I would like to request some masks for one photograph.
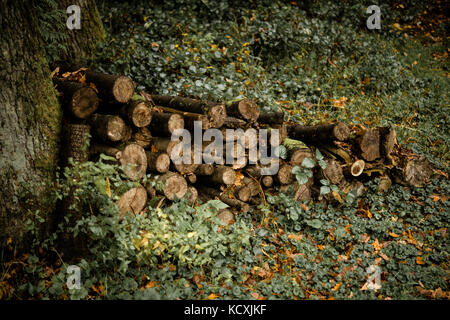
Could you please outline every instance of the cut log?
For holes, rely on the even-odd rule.
[[[365,163],[364,160],[360,160],[362,159],[354,161],[351,166],[347,166],[344,171],[343,171],[345,175],[352,177],[356,177],[360,176],[363,172],[365,167]]]
[[[273,177],[271,176],[263,176],[261,180],[261,182],[264,187],[268,188],[272,186],[274,181],[273,182]]]
[[[199,176],[209,176],[213,174],[214,172],[214,166],[211,164],[200,164],[196,169],[194,173]]]
[[[89,138],[90,126],[83,124],[68,124],[63,127],[63,142],[62,147],[63,161],[63,165],[68,165],[68,159],[71,158],[75,162],[84,162],[88,161],[89,155]]]
[[[225,120],[226,116],[226,109],[224,104],[181,97],[174,96],[152,95],[152,98],[156,105],[160,105],[166,107],[188,112],[201,114],[208,115],[211,127],[216,128],[220,128],[223,124]]]
[[[345,179],[344,178],[343,171],[341,165],[336,161],[332,159],[327,159],[329,160],[325,160],[327,165],[325,169],[320,169],[321,174],[323,178],[328,180],[331,184],[335,184],[336,185]]]
[[[146,127],[141,127],[143,128],[139,128],[133,132],[131,140],[131,142],[135,143],[139,145],[144,148],[146,148],[150,146],[151,145],[152,137],[150,130]]]
[[[173,200],[176,198],[180,199],[184,197],[188,190],[188,186],[186,180],[179,174],[172,172],[167,172],[161,176],[157,179],[156,190],[164,194],[169,200]]]
[[[252,195],[252,191],[251,190],[248,186],[244,185],[243,186],[239,186],[235,187],[234,193],[235,197],[241,201],[246,202],[249,200]]]
[[[191,184],[195,184],[197,180],[197,175],[196,177],[195,173],[188,173],[186,176],[186,180]]]
[[[101,144],[95,143],[91,143],[90,146],[90,154],[95,155],[103,154],[116,158],[117,160],[120,159],[121,155],[121,151],[117,148]]]
[[[234,129],[244,128],[247,126],[247,122],[244,120],[237,118],[229,116],[227,116],[223,125],[223,126],[227,128]]]
[[[195,204],[196,201],[198,197],[198,192],[196,188],[192,186],[189,186],[188,189],[187,193],[188,199],[188,203],[191,205]]]
[[[311,126],[293,125],[287,126],[288,137],[295,139],[308,143],[330,142],[335,140],[340,141],[347,140],[350,134],[350,131],[347,125],[341,122],[337,122],[339,123],[326,124]]]
[[[250,197],[252,197],[256,196],[260,194],[260,189],[257,181],[254,180],[256,179],[245,177],[242,179],[242,183],[250,189]],[[243,201],[246,201],[244,200],[240,199]]]
[[[232,223],[234,223],[234,215],[231,210],[225,209],[220,209],[219,212],[218,216],[221,221],[226,225],[228,225]]]
[[[135,127],[140,128],[147,126],[152,122],[152,116],[150,103],[144,100],[132,100],[129,104],[123,105],[120,109],[120,115],[126,120],[130,123],[134,125]]]
[[[385,157],[389,157],[393,150],[395,145],[397,142],[396,137],[396,133],[393,127],[389,126],[390,127],[379,127],[378,129],[380,133],[380,151],[381,155]]]
[[[132,97],[134,93],[135,84],[129,77],[105,74],[89,70],[85,70],[85,75],[86,83],[93,83],[99,92],[99,95],[104,102],[114,102],[127,103]]]
[[[144,149],[140,146],[136,144],[132,143],[125,146],[121,154],[120,158],[120,162],[124,169],[124,173],[132,180],[136,180],[141,179],[146,172],[147,166],[147,157]]]
[[[226,111],[227,115],[245,120],[249,122],[255,122],[258,118],[260,114],[260,109],[258,105],[254,101],[250,99],[242,99],[244,100],[231,101],[226,103]]]
[[[169,138],[163,137],[154,137],[153,136],[151,146],[152,144],[152,151],[157,152],[164,152],[168,154],[171,158],[171,154],[175,146],[176,146],[181,142],[177,141],[173,141]]]
[[[295,178],[296,177],[292,174],[292,170],[293,166],[288,164],[282,164],[279,169],[278,174],[277,172],[276,178],[279,184],[286,185],[293,183]]]
[[[147,200],[147,192],[145,188],[141,186],[139,186],[129,190],[122,195],[117,202],[120,212],[120,218],[123,218],[124,214],[130,213],[134,215],[139,214],[144,208],[146,204]]]
[[[55,81],[57,91],[58,90],[62,95],[61,98],[62,105],[65,111],[71,116],[81,119],[86,119],[97,110],[99,103],[99,99],[94,89],[90,87],[85,86],[80,83],[68,81],[59,81]]]
[[[424,156],[420,155],[413,154],[409,154],[401,157],[397,162],[397,166],[393,170],[395,181],[398,183],[409,186],[422,187],[428,182],[433,172],[431,166],[429,162]]]
[[[176,129],[184,129],[184,118],[180,114],[166,113],[154,113],[152,121],[150,125],[150,129],[152,134],[156,136],[166,136],[170,137]]]
[[[170,158],[168,154],[163,152],[154,152],[146,151],[147,162],[149,170],[158,173],[165,173],[169,171],[170,163]]]
[[[362,158],[367,161],[373,161],[380,157],[380,131],[376,127],[371,129],[363,130],[359,132],[356,140],[359,147],[359,150]]]
[[[93,135],[105,142],[111,141],[116,142],[120,141],[125,139],[127,127],[124,121],[119,116],[109,115],[105,115],[95,114],[92,118],[92,125]]]
[[[201,114],[183,111],[167,107],[160,106],[156,106],[156,108],[167,113],[173,113],[181,115],[184,119],[184,126],[187,130],[192,131],[193,131],[195,121],[200,121],[202,124],[202,129],[205,130],[209,129],[211,127],[208,116]]]
[[[389,189],[391,187],[392,183],[391,179],[387,176],[383,176],[379,178],[381,179],[380,180],[378,186],[378,192],[382,193],[386,193]]]
[[[235,171],[230,167],[225,166],[221,165],[217,165],[214,169],[214,173],[210,177],[210,181],[219,184],[233,185],[235,183],[236,177]]]
[[[257,122],[260,123],[274,125],[279,125],[283,124],[284,120],[284,112],[264,112],[266,113],[261,113],[257,119]]]

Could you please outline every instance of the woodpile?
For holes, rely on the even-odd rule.
[[[85,68],[67,68],[54,73],[55,88],[59,91],[64,112],[63,164],[69,157],[76,161],[96,160],[101,153],[114,158],[121,165],[126,176],[141,185],[127,191],[119,198],[118,205],[122,213],[138,214],[145,208],[147,201],[159,196],[171,201],[185,197],[194,205],[200,200],[219,199],[231,207],[221,213],[229,221],[234,220],[230,213],[247,212],[255,205],[264,201],[266,193],[274,194],[285,191],[291,192],[296,200],[341,201],[341,197],[334,192],[326,196],[320,194],[320,187],[324,180],[340,189],[345,194],[354,189],[358,195],[363,194],[365,182],[376,177],[380,178],[379,192],[387,192],[393,181],[408,186],[424,186],[432,174],[431,164],[423,157],[415,154],[397,144],[395,130],[391,127],[368,128],[361,125],[350,127],[342,122],[325,123],[311,126],[301,125],[286,121],[284,112],[263,112],[256,102],[250,99],[243,99],[232,101],[208,101],[176,96],[153,95],[142,92],[136,95],[134,82],[126,76],[114,76],[92,71]],[[230,149],[224,146],[209,153],[207,146],[210,142],[199,146],[203,161],[176,163],[172,156],[176,152],[185,159],[195,160],[195,146],[180,149],[181,143],[170,139],[178,129],[187,129],[193,138],[195,120],[203,131],[212,128],[219,129],[223,136],[223,142],[236,142],[241,137],[245,137],[242,144],[236,143]],[[276,161],[279,169],[272,175],[263,170],[271,164],[261,162],[263,147],[270,155],[270,145],[277,145],[276,137],[286,154]],[[292,169],[305,164],[306,159],[311,159],[308,167],[311,173],[303,183],[299,183]],[[241,129],[246,132],[232,136],[229,129]],[[155,180],[144,183],[143,176],[149,173]],[[269,139],[262,139],[261,129],[267,129]],[[232,163],[217,161],[232,158]],[[252,134],[260,140],[248,139]],[[316,158],[321,153],[324,158]]]

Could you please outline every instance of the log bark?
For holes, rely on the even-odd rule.
[[[169,171],[170,163],[170,158],[168,154],[163,152],[151,152],[147,151],[146,153],[148,168],[151,171],[158,173],[165,173]]]
[[[258,105],[252,100],[248,99],[242,99],[244,100],[231,101],[226,103],[226,111],[227,115],[238,118],[242,119],[249,122],[255,122],[258,118],[260,114],[260,109]]]
[[[284,120],[284,112],[267,112],[265,113],[261,113],[257,119],[257,122],[260,123],[274,125],[279,125],[283,124]]]
[[[392,126],[388,126],[390,127],[380,127],[378,128],[380,133],[380,152],[383,157],[389,157],[393,151],[394,147],[397,142],[396,137],[396,132]]]
[[[367,161],[374,161],[380,157],[380,131],[376,127],[371,129],[363,130],[359,132],[356,140],[359,147],[359,150],[362,158]]]
[[[208,115],[211,128],[220,128],[223,124],[225,120],[226,116],[226,109],[224,104],[182,97],[174,96],[152,95],[152,98],[156,105],[176,109],[182,111],[200,114]]]
[[[162,136],[171,137],[172,133],[177,129],[184,129],[184,117],[178,114],[168,113],[154,113],[152,121],[150,127],[151,133],[155,136]]]
[[[136,180],[141,179],[146,172],[147,166],[147,157],[144,149],[140,146],[136,144],[127,144],[124,148],[120,156],[120,163],[124,168],[124,173],[132,180]]]
[[[93,155],[105,154],[105,155],[113,157],[119,160],[121,156],[121,152],[120,149],[106,145],[100,144],[94,142],[90,144],[90,148],[89,153]]]
[[[90,87],[85,86],[80,83],[68,81],[62,81],[54,80],[57,89],[60,93],[60,100],[65,112],[71,117],[74,117],[80,119],[86,119],[97,110],[99,104],[99,100],[97,95],[94,89]]]
[[[144,208],[146,204],[147,200],[147,192],[145,188],[141,186],[139,186],[129,190],[122,195],[120,197],[117,203],[120,213],[120,218],[123,218],[126,214],[130,214],[135,215],[140,213]]]
[[[105,115],[95,114],[90,122],[93,131],[93,135],[98,138],[104,142],[116,142],[125,140],[127,133],[127,127],[124,121],[119,116],[109,115]]]
[[[63,165],[68,165],[69,157],[75,162],[84,162],[88,161],[89,155],[89,138],[90,126],[85,124],[66,124],[63,128],[62,155]]]
[[[293,125],[287,126],[288,136],[291,138],[299,140],[306,143],[330,142],[335,140],[340,141],[347,140],[350,134],[350,131],[347,125],[341,122],[337,122],[339,123],[326,124],[311,126]]]

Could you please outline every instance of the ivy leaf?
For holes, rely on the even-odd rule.
[[[305,220],[305,223],[310,226],[316,229],[320,229],[322,226],[322,222],[318,219],[314,219],[312,220]]]
[[[322,169],[326,169],[327,165],[326,161],[325,161],[321,159],[322,160],[318,160],[318,163],[319,165]]]
[[[320,183],[325,186],[329,186],[330,184],[330,182],[326,179],[322,179],[321,178]]]
[[[221,201],[219,200],[211,200],[207,203],[212,207],[218,210],[228,208],[229,206]]]
[[[302,173],[302,171],[300,167],[298,166],[294,166],[291,171],[292,174],[297,175]]]
[[[330,193],[331,190],[329,186],[322,186],[320,189],[320,194],[323,195]]]
[[[308,177],[305,173],[301,172],[300,174],[296,175],[296,178],[299,184],[302,185],[307,183],[308,181]]]
[[[315,164],[314,160],[310,158],[307,158],[303,159],[303,160],[301,165],[305,168],[310,168],[308,169],[314,168]]]
[[[323,156],[320,151],[319,149],[316,149],[315,155],[316,153],[316,158],[318,161],[323,160]]]

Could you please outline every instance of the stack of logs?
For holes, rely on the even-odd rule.
[[[263,113],[254,101],[247,99],[225,102],[206,101],[176,96],[151,95],[144,93],[136,94],[134,82],[129,77],[104,74],[83,68],[67,68],[63,70],[57,68],[53,75],[55,86],[59,92],[64,110],[63,160],[70,158],[80,162],[97,159],[102,153],[116,159],[130,179],[142,183],[139,187],[133,188],[121,195],[118,205],[122,213],[130,212],[136,214],[141,212],[149,199],[158,197],[171,200],[187,197],[190,204],[196,204],[198,200],[219,199],[230,206],[230,210],[224,210],[221,214],[223,219],[231,221],[235,213],[249,211],[250,206],[265,201],[265,194],[290,191],[298,201],[312,200],[329,201],[340,200],[336,194],[320,195],[320,181],[325,179],[345,192],[356,190],[358,195],[364,191],[364,182],[376,176],[380,177],[379,191],[386,191],[393,181],[405,185],[424,186],[433,172],[427,160],[396,144],[396,133],[392,127],[367,128],[362,126],[348,127],[345,123],[339,122],[307,126],[286,121],[284,112],[273,112]],[[279,171],[274,175],[261,175],[261,165],[248,163],[249,149],[256,147],[249,144],[234,149],[234,159],[241,151],[245,156],[243,161],[228,165],[204,164],[174,164],[169,155],[178,142],[170,140],[175,129],[188,129],[193,136],[194,121],[201,121],[202,129],[216,128],[222,130],[226,142],[226,129],[279,129],[280,138],[285,149],[285,159],[279,159]],[[291,170],[296,166],[301,166],[305,158],[316,159],[316,148],[323,154],[327,165],[324,169],[316,165],[307,183],[300,185]],[[154,183],[149,180],[144,184],[142,177],[147,173],[153,173]],[[85,148],[87,133],[91,136],[89,148]]]

